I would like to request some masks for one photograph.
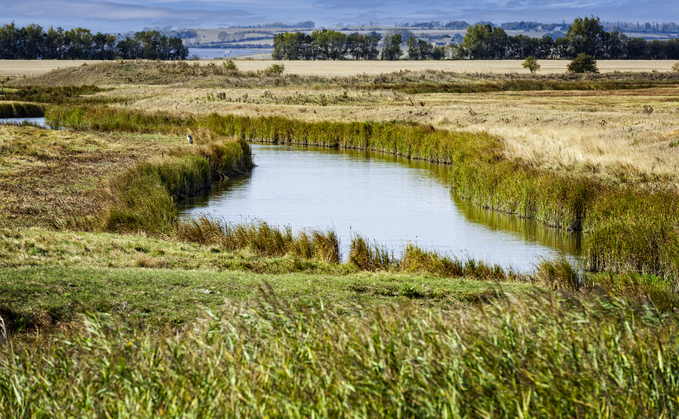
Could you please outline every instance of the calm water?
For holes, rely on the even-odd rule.
[[[334,228],[341,240],[343,256],[347,256],[352,234],[358,233],[398,252],[409,241],[422,247],[463,257],[470,257],[525,271],[532,269],[540,257],[549,257],[561,252],[571,256],[579,253],[579,243],[576,236],[545,228],[528,221],[483,210],[455,199],[447,182],[447,167],[441,165],[370,152],[333,150],[320,148],[259,145],[252,145],[257,167],[247,176],[219,183],[208,195],[183,201],[180,210],[183,218],[209,214],[235,223],[260,220],[279,226],[290,225],[294,230]]]
[[[45,123],[45,117],[32,117],[30,118],[0,118],[0,124],[20,124],[25,121],[45,127],[48,127]]]

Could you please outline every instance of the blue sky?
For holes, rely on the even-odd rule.
[[[0,0],[0,25],[14,21],[20,27],[33,22],[42,26],[83,27],[102,32],[117,32],[141,29],[148,26],[162,26],[209,28],[254,24],[281,21],[291,23],[300,21],[313,20],[320,26],[367,24],[371,21],[390,26],[396,22],[465,20],[471,22],[482,20],[498,23],[510,21],[535,21],[559,24],[562,20],[571,21],[576,17],[595,15],[606,21],[662,22],[679,21],[679,0],[513,0],[422,0],[414,1],[394,0],[390,1],[374,0],[253,0],[249,1],[211,0],[196,1],[166,0],[115,1],[101,0],[88,1],[82,0]]]

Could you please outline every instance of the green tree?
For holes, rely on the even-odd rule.
[[[599,57],[603,55],[601,50],[602,42],[606,35],[603,26],[600,22],[600,18],[592,16],[591,18],[576,18],[573,23],[569,28],[565,36],[566,39],[570,45],[574,54],[586,54],[595,57]]]
[[[580,54],[567,65],[567,71],[571,73],[585,73],[587,72],[598,73],[597,63],[592,56],[585,54]]]
[[[401,49],[402,37],[399,33],[391,36],[387,36],[385,39],[385,46],[382,52],[382,60],[397,60],[401,57],[403,53]]]
[[[534,73],[539,70],[541,66],[538,63],[536,58],[532,56],[528,56],[524,62],[522,63],[522,67],[525,68],[529,69],[531,73]]]

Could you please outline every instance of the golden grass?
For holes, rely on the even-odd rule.
[[[82,66],[85,62],[89,65],[101,62],[102,61],[88,60],[0,60],[0,77],[25,76],[30,77],[45,74],[55,69]]]
[[[128,103],[126,107],[147,110],[163,110],[185,115],[212,113],[258,116],[281,116],[308,121],[380,121],[401,120],[433,125],[437,128],[491,133],[506,141],[508,157],[519,157],[538,167],[558,171],[578,172],[613,182],[641,182],[654,189],[679,186],[679,146],[679,102],[675,88],[610,91],[568,91],[504,92],[465,94],[447,94],[443,93],[410,95],[389,91],[346,91],[340,87],[317,89],[311,87],[198,89],[173,86],[137,86],[117,92],[137,99]]]
[[[530,71],[522,67],[523,60],[477,60],[431,61],[349,61],[278,61],[284,64],[286,69],[285,73],[290,73],[311,76],[350,76],[364,73],[371,75],[409,70],[410,71],[436,70],[471,73],[518,73],[529,74]],[[653,71],[668,72],[676,61],[670,60],[599,60],[598,67],[601,72],[649,72]],[[568,60],[538,60],[541,68],[538,74],[565,73]],[[235,60],[236,64],[241,71],[253,71],[262,70],[271,64],[272,60]]]
[[[86,133],[23,127],[0,126],[0,225],[12,228],[41,226],[52,227],[62,227],[85,216],[94,215],[107,200],[106,179],[138,160],[165,153],[170,147],[184,144],[184,139],[151,135]]]
[[[309,76],[351,76],[365,73],[371,75],[409,70],[410,71],[437,70],[471,73],[494,73],[498,74],[511,73],[530,74],[529,70],[525,69],[521,66],[523,60],[477,60],[431,61],[285,61],[261,60],[235,60],[240,71],[252,71],[263,70],[274,62],[283,63],[287,73]],[[0,60],[0,77],[41,75],[55,69],[80,66],[86,63],[91,65],[102,61],[66,60]],[[601,72],[649,72],[654,71],[669,72],[677,61],[671,60],[598,60],[598,67]],[[565,73],[568,60],[539,60],[541,68],[537,74],[558,74]],[[221,60],[201,60],[200,63],[206,65]]]

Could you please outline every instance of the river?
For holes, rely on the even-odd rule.
[[[291,226],[294,231],[313,229],[334,229],[340,238],[343,254],[346,259],[352,236],[357,233],[391,249],[397,254],[406,243],[411,242],[423,247],[463,258],[470,257],[525,272],[533,268],[540,258],[549,258],[561,253],[575,258],[580,252],[580,236],[544,227],[528,220],[484,210],[456,198],[448,181],[448,166],[373,152],[320,148],[253,144],[256,166],[249,175],[217,183],[210,193],[180,202],[180,215],[183,219],[207,214],[234,223],[260,221],[279,226]]]

